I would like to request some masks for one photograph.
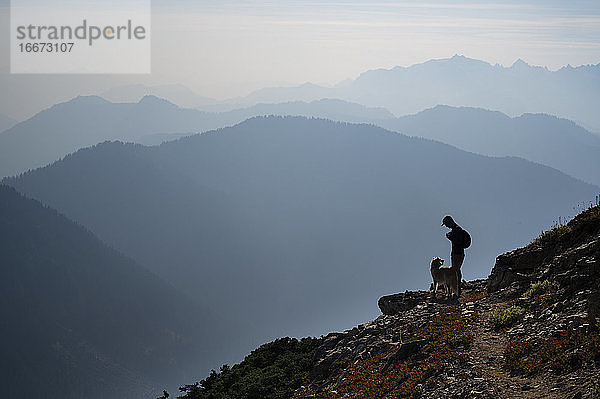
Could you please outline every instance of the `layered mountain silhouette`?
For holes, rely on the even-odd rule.
[[[513,116],[525,113],[546,113],[573,120],[593,132],[600,133],[600,118],[595,111],[600,84],[599,65],[566,66],[556,71],[530,65],[519,59],[509,68],[457,55],[450,58],[433,60],[407,67],[398,66],[390,69],[377,69],[366,71],[354,79],[347,79],[335,86],[327,87],[308,82],[294,87],[267,87],[246,95],[218,102],[200,95],[180,84],[148,86],[139,84],[113,86],[121,80],[107,76],[54,77],[0,78],[1,86],[7,88],[6,93],[21,93],[21,96],[7,95],[2,98],[1,105],[3,112],[22,120],[44,107],[72,97],[78,93],[98,93],[111,101],[124,102],[137,102],[146,94],[166,98],[183,107],[208,107],[212,111],[222,111],[251,106],[260,103],[275,103],[299,101],[308,102],[325,98],[334,98],[362,104],[369,107],[385,107],[398,116],[415,113],[440,104],[456,106],[472,106],[498,110]],[[47,88],[44,92],[39,91],[40,84]],[[112,85],[113,89],[105,90]]]
[[[475,153],[494,156],[517,156],[553,167],[573,176],[600,186],[600,136],[591,133],[571,121],[544,114],[526,114],[512,118],[504,114],[478,108],[439,106],[416,114],[378,122],[383,127],[410,135],[428,138],[444,142]]]
[[[146,95],[139,103],[111,103],[99,97],[80,97],[52,107],[0,134],[0,176],[9,176],[45,165],[81,148],[107,140],[133,141],[146,145],[155,145],[198,132],[236,124],[257,115],[296,115],[325,118],[338,121],[373,123],[384,128],[410,135],[438,140],[472,152],[494,156],[517,156],[550,166],[590,183],[600,184],[600,178],[596,172],[600,162],[600,136],[591,133],[570,121],[543,114],[526,114],[513,118],[501,113],[478,108],[439,106],[415,114],[397,118],[384,108],[368,108],[359,104],[333,99],[325,99],[308,102],[299,101],[274,104],[263,104],[222,112],[208,112],[181,108],[165,100]]]
[[[58,104],[0,134],[0,176],[10,176],[51,163],[79,149],[108,140],[118,140],[152,145],[195,133],[238,123],[252,116],[275,114],[286,114],[321,117],[337,120],[346,120],[354,122],[365,122],[377,119],[394,117],[388,111],[378,108],[370,108],[337,100],[326,99],[309,103],[299,102],[283,104],[260,104],[250,107],[220,113],[181,108],[166,100],[153,96],[146,96],[136,103],[113,103],[96,96],[80,96],[68,102]]]
[[[449,246],[439,222],[446,212],[472,233],[473,242],[462,270],[466,278],[484,276],[495,255],[533,237],[532,233],[546,228],[549,217],[568,216],[574,206],[592,198],[600,189],[567,176],[556,170],[515,157],[492,158],[466,152],[442,143],[410,137],[373,126],[297,117],[256,117],[232,127],[195,135],[154,147],[112,142],[81,150],[56,163],[5,182],[55,208],[92,230],[103,240],[140,262],[199,302],[240,323],[236,339],[228,340],[223,361],[247,352],[269,338],[288,335],[296,336],[313,335],[350,325],[378,313],[372,301],[383,293],[429,284],[429,262],[432,256],[448,257]]]
[[[87,230],[37,201],[26,198],[7,185],[0,185],[0,307],[3,317],[0,335],[3,345],[0,363],[3,397],[93,398],[139,398],[156,397],[166,385],[178,382],[181,375],[191,375],[193,369],[207,369],[213,361],[207,358],[207,349],[214,344],[214,334],[221,333],[216,317],[198,307],[168,284],[120,253],[108,247]]]
[[[397,115],[411,114],[441,104],[456,106],[474,106],[497,110],[512,115],[527,113],[546,113],[570,119],[582,124],[589,129],[600,132],[600,116],[596,111],[596,105],[600,100],[600,65],[566,66],[554,72],[542,67],[532,66],[520,59],[509,67],[493,65],[483,61],[456,55],[450,58],[433,60],[410,66],[366,71],[356,78],[336,87],[325,87],[307,83],[300,86],[262,89],[236,101],[241,102],[276,102],[300,100],[309,101],[325,97],[336,98],[359,103],[371,107],[384,107]]]

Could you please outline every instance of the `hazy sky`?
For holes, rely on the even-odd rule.
[[[16,87],[35,83],[42,98],[46,86],[55,91],[65,91],[67,97],[76,92],[91,92],[117,84],[135,82],[150,84],[183,83],[202,95],[220,98],[242,95],[265,86],[298,84],[308,81],[318,83],[335,84],[369,69],[406,66],[433,58],[446,58],[456,53],[494,63],[510,65],[519,57],[530,63],[555,69],[568,64],[576,65],[600,62],[600,1],[489,1],[403,1],[399,2],[333,1],[226,1],[157,0],[152,2],[152,74],[144,76],[118,76],[40,77],[8,76],[9,57],[0,57],[0,83]],[[3,33],[0,48],[3,54],[8,55],[8,0],[0,0],[0,21]],[[0,112],[8,100],[0,101]]]
[[[495,63],[510,64],[520,57],[531,63],[556,68],[567,64],[600,63],[600,1],[572,2],[533,1],[503,2],[492,1],[466,2],[413,1],[393,2],[337,1],[321,2],[304,1],[251,2],[228,1],[204,2],[197,6],[190,5],[191,1],[177,1],[168,6],[154,6],[154,48],[161,55],[165,53],[184,62],[179,67],[185,69],[196,87],[206,87],[211,93],[218,84],[232,94],[252,85],[260,86],[273,82],[296,83],[305,81],[335,83],[369,69],[412,64],[434,58],[445,58],[457,53]],[[169,68],[162,57],[154,61],[158,72]]]

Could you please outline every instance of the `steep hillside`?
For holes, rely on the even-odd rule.
[[[499,256],[488,279],[464,282],[461,299],[447,300],[424,290],[380,297],[379,306],[383,314],[376,319],[341,333],[332,333],[320,338],[318,348],[306,348],[305,355],[312,355],[312,365],[301,368],[304,379],[285,379],[276,384],[295,382],[294,398],[446,398],[453,397],[492,398],[594,398],[598,395],[600,379],[600,310],[600,205],[594,205],[566,224],[549,230],[525,247]],[[198,399],[220,397],[224,381],[234,384],[240,380],[240,364],[227,367],[196,384],[184,386],[182,399]],[[273,375],[273,362],[267,360],[258,365],[243,368],[246,375],[260,371],[265,375]],[[254,397],[242,389],[228,389],[227,397],[243,399]],[[274,392],[271,379],[262,379],[254,389],[263,392]],[[300,363],[290,358],[285,368]],[[270,349],[269,344],[262,347],[262,352]],[[264,397],[287,397],[268,395]]]
[[[145,398],[150,397],[200,366],[212,363],[205,357],[206,347],[211,345],[215,332],[206,330],[202,323],[216,323],[216,319],[193,304],[167,284],[131,260],[103,244],[88,231],[38,202],[24,197],[8,186],[0,185],[0,309],[4,319],[0,332],[3,349],[0,365],[3,396],[14,398],[42,397],[47,398]]]
[[[372,126],[340,123],[315,119],[270,117],[252,119],[238,125],[150,148],[122,143],[106,143],[78,152],[53,165],[5,182],[53,207],[92,230],[105,242],[129,255],[207,307],[213,308],[230,321],[237,337],[213,348],[223,361],[236,361],[257,345],[280,335],[302,336],[335,330],[376,315],[373,299],[382,293],[426,285],[429,278],[426,266],[433,255],[445,255],[449,248],[439,221],[447,212],[472,233],[474,243],[464,267],[465,278],[484,277],[495,255],[514,247],[546,226],[549,218],[568,214],[574,206],[599,191],[558,171],[515,158],[489,158],[465,152],[444,144],[409,137]]]
[[[518,117],[511,118],[504,114],[478,108],[437,106],[417,114],[378,122],[383,127],[409,135],[441,141],[475,153],[493,156],[517,156],[553,167],[573,176],[596,185],[600,184],[600,141],[600,136],[591,133],[571,121],[544,114],[525,114]]]

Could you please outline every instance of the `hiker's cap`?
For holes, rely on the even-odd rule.
[[[452,225],[456,224],[451,216],[448,215],[443,218],[441,226],[448,226],[448,227]]]

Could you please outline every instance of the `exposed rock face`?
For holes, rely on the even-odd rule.
[[[551,235],[545,240],[539,240],[523,248],[498,256],[496,263],[488,279],[488,291],[493,292],[516,283],[520,285],[527,284],[532,280],[547,279],[553,276],[562,283],[571,282],[573,290],[580,289],[590,284],[598,275],[600,252],[600,217],[595,217],[593,212],[584,212],[572,220],[558,233]]]
[[[534,249],[530,252],[524,252],[521,250],[517,250],[498,256],[494,267],[488,279],[488,291],[493,292],[509,286],[514,283],[526,283],[535,278],[536,269],[535,265],[540,261],[542,251]]]

